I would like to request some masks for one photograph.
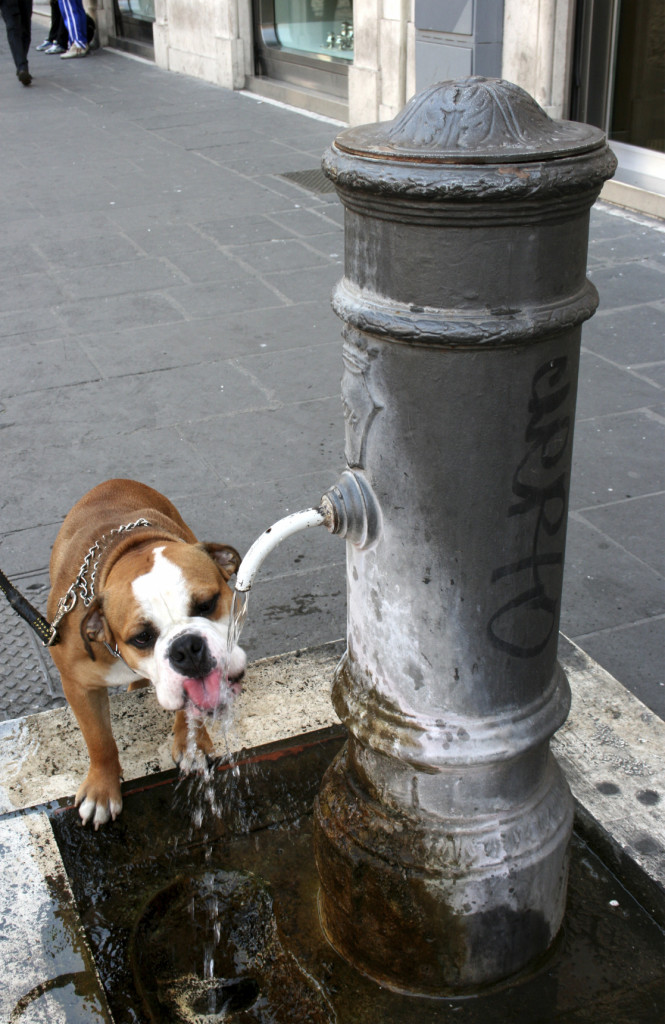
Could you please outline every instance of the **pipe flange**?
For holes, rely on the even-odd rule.
[[[321,501],[321,508],[325,516],[324,522],[329,532],[342,537],[351,542],[361,550],[370,547],[378,538],[381,522],[380,509],[376,498],[370,486],[363,477],[347,469],[343,471],[337,483],[324,494]]]

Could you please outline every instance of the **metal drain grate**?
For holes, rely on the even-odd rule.
[[[317,169],[288,172],[279,175],[285,179],[299,185],[308,190],[320,194],[335,193],[335,186],[325,175],[321,169]]]
[[[25,715],[62,706],[66,703],[62,690],[58,672],[49,655],[29,628],[5,600],[4,596],[0,594],[0,721],[21,717]],[[33,584],[28,587],[20,587],[30,601],[42,610],[46,601],[47,585]]]

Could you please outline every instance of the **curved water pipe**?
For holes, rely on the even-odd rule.
[[[339,481],[324,494],[318,507],[309,508],[280,519],[260,535],[252,545],[242,561],[237,573],[235,591],[245,593],[250,590],[260,567],[268,555],[284,540],[295,533],[324,524],[329,532],[345,538],[361,549],[369,547],[377,538],[380,530],[380,511],[375,497],[368,483],[360,475],[346,469],[341,475]]]

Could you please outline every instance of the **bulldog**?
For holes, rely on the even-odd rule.
[[[224,544],[200,543],[169,500],[152,488],[132,480],[114,479],[96,486],[77,503],[65,519],[55,541],[50,562],[49,620],[55,624],[60,641],[49,649],[62,678],[63,689],[86,742],[91,767],[75,798],[83,824],[92,821],[95,827],[117,817],[122,808],[121,783],[122,771],[111,727],[108,687],[128,684],[131,690],[152,684],[160,705],[175,712],[172,754],[176,763],[183,763],[188,741],[188,721],[193,722],[196,747],[207,757],[213,748],[203,720],[208,713],[226,705],[239,690],[247,659],[239,647],[228,650],[226,637],[233,595],[227,581],[238,568],[241,559],[236,550]]]

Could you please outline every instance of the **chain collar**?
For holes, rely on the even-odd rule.
[[[152,525],[146,520],[141,518],[134,522],[120,526],[105,534],[91,546],[80,568],[76,578],[64,596],[59,601],[55,617],[52,624],[53,636],[57,635],[57,627],[67,613],[73,610],[80,594],[81,599],[85,607],[89,607],[95,597],[95,583],[98,566],[103,551],[113,537],[140,527]],[[108,651],[116,657],[120,657],[119,651],[115,651],[107,644]]]

